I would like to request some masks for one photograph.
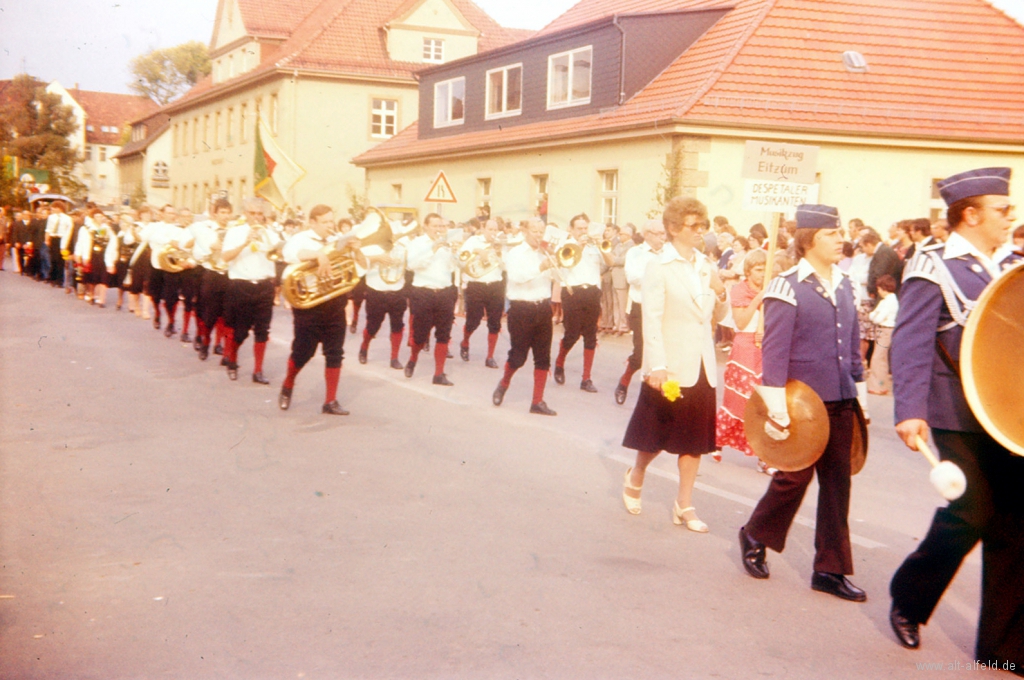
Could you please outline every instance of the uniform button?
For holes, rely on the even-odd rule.
[[[839,344],[842,344],[842,340],[840,338],[838,341]]]
[[[837,323],[837,327],[840,328],[842,327],[842,324],[841,323]]]
[[[837,358],[841,361],[844,359],[842,358],[844,357],[840,356]]]

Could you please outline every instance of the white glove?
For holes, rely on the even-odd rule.
[[[865,421],[871,422],[868,405],[868,392],[866,382],[858,382],[856,385],[858,394],[857,398],[863,413]]]
[[[764,401],[771,420],[765,423],[765,433],[774,440],[782,441],[788,438],[790,434],[788,427],[791,421],[788,412],[785,388],[760,385],[755,388]]]

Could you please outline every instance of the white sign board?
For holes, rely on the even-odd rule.
[[[797,206],[807,203],[818,203],[819,184],[804,184],[800,183],[746,179],[744,183],[743,206],[744,210],[767,212],[794,213]]]
[[[745,146],[744,161],[742,175],[744,179],[807,184],[812,184],[816,182],[818,147],[814,146],[748,140]]]

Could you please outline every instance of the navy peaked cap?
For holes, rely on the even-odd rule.
[[[942,198],[948,206],[967,198],[986,195],[1009,195],[1009,185],[1011,173],[1011,167],[990,167],[960,173],[939,181],[937,184]]]
[[[809,204],[804,204],[797,207],[796,214],[797,229],[834,229],[841,226],[837,209],[833,207],[825,205]]]

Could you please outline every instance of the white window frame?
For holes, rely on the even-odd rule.
[[[466,93],[465,76],[455,78],[435,83],[434,90],[434,128],[440,128],[461,125],[465,123]],[[452,119],[453,108],[452,85],[460,81],[462,84],[462,100],[463,104],[462,117],[458,119]],[[439,113],[438,103],[441,96],[441,90],[446,87],[447,90],[444,95],[448,101],[447,108],[448,116],[447,120],[440,120]]]
[[[521,115],[522,111],[523,87],[523,65],[521,62],[489,70],[485,73],[485,120],[497,119]],[[508,109],[508,80],[509,70],[519,69],[520,88],[519,107],[515,109]],[[502,73],[502,111],[490,112],[491,96],[491,75],[499,72]]]
[[[371,116],[370,137],[376,139],[388,139],[397,134],[398,119],[398,101],[393,99],[371,97]],[[379,132],[375,130],[376,125],[373,118],[380,116],[380,128]]]
[[[548,59],[547,104],[548,110],[586,105],[591,102],[593,81],[593,46],[589,45],[572,50],[550,55]],[[590,52],[590,69],[587,96],[573,99],[574,64],[576,55],[583,52]],[[553,61],[562,57],[568,57],[566,101],[553,103],[552,99],[554,75]]]
[[[603,224],[618,224],[618,218],[619,174],[617,169],[606,169],[599,171],[599,176],[601,195],[601,211]],[[613,180],[613,189],[608,189],[608,179],[610,176]]]
[[[423,44],[422,61],[425,63],[444,63],[444,49],[445,41],[440,38],[433,38],[423,37]]]

